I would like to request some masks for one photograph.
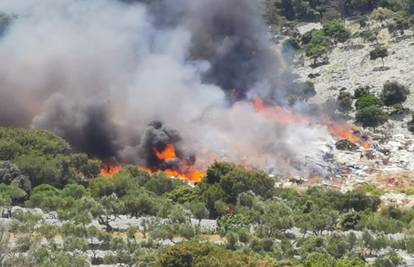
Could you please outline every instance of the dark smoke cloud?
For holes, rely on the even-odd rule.
[[[152,121],[148,126],[145,131],[142,139],[140,143],[139,152],[142,157],[145,161],[144,164],[151,167],[158,168],[162,168],[163,162],[158,158],[154,152],[154,148],[158,151],[164,151],[167,147],[167,145],[172,144],[177,147],[177,143],[181,141],[181,137],[177,131],[173,129],[169,128],[160,121]]]
[[[197,163],[210,159],[212,155],[237,162],[245,162],[258,167],[275,167],[279,172],[292,171],[290,161],[300,162],[304,155],[319,157],[320,140],[328,138],[326,131],[318,127],[304,125],[276,126],[255,113],[249,101],[230,104],[259,94],[271,102],[284,103],[288,81],[284,75],[285,71],[274,48],[268,43],[266,29],[262,21],[257,2],[249,0],[164,0],[142,1],[92,0],[2,0],[0,4],[0,11],[14,16],[0,40],[0,112],[1,126],[19,126],[49,129],[68,139],[76,149],[107,160],[116,160],[153,166],[159,164],[152,151],[152,145],[161,148],[168,143],[175,143],[183,158],[194,161],[193,152],[197,157]]]
[[[69,98],[63,95],[55,94],[49,98],[45,105],[47,112],[42,113],[35,118],[33,123],[37,128],[49,129],[66,139],[72,141],[78,148],[84,152],[98,157],[102,159],[108,160],[115,156],[117,152],[114,142],[116,138],[115,126],[110,120],[109,113],[105,104],[96,100],[92,101],[87,101],[82,104],[70,102]]]
[[[209,1],[190,1],[188,8],[188,15],[183,17],[184,22],[192,33],[191,58],[198,60],[207,60],[211,66],[205,75],[205,80],[216,84],[225,90],[234,92],[239,96],[244,96],[246,92],[255,86],[258,82],[268,81],[273,88],[277,89],[277,75],[279,71],[277,58],[269,45],[266,31],[259,12],[257,3],[253,1],[227,0],[213,0]]]

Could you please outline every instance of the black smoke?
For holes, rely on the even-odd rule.
[[[98,0],[79,1],[66,0],[2,0],[0,4],[0,11],[12,16],[0,40],[0,126],[15,126],[48,129],[67,139],[75,149],[106,160],[141,164],[157,168],[169,168],[154,155],[154,147],[161,151],[169,144],[174,144],[180,161],[195,163],[195,156],[187,151],[197,151],[197,157],[216,155],[236,162],[251,161],[253,165],[287,165],[285,156],[295,157],[303,155],[304,147],[297,148],[291,145],[300,141],[308,144],[306,151],[314,151],[313,141],[326,133],[317,128],[310,131],[305,126],[277,127],[255,113],[248,98],[259,94],[269,102],[284,103],[289,76],[280,77],[285,73],[276,52],[269,42],[257,1],[245,0],[163,0],[142,1]]]

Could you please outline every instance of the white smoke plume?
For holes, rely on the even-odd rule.
[[[106,160],[110,159],[137,164],[148,164],[144,147],[149,124],[154,121],[161,121],[164,127],[176,129],[178,138],[169,136],[170,129],[153,135],[176,143],[185,154],[197,156],[196,164],[205,165],[216,159],[225,159],[258,167],[273,167],[277,173],[292,173],[297,163],[305,160],[306,156],[320,157],[320,140],[329,140],[329,135],[323,127],[300,124],[278,125],[270,122],[255,112],[247,97],[258,94],[275,103],[284,103],[289,82],[284,77],[279,60],[268,42],[265,28],[256,2],[247,0],[170,0],[138,1],[96,0],[1,0],[0,11],[12,17],[11,21],[0,38],[0,125],[43,128],[53,131],[70,141],[75,148]],[[310,173],[312,168],[306,168],[302,171]]]

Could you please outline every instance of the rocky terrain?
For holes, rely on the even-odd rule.
[[[414,85],[414,36],[412,31],[406,30],[403,35],[393,37],[385,27],[379,31],[377,42],[368,42],[360,37],[353,37],[344,43],[337,44],[327,55],[328,63],[318,67],[314,67],[311,60],[302,55],[297,58],[294,71],[305,81],[310,80],[314,83],[317,95],[308,101],[314,104],[319,105],[336,99],[341,91],[348,92],[353,95],[355,89],[361,86],[369,86],[372,93],[379,95],[386,81],[399,81],[413,91]],[[346,191],[358,184],[374,183],[390,191],[397,191],[412,186],[414,182],[414,145],[413,134],[407,130],[407,124],[411,119],[409,112],[407,114],[393,118],[380,127],[363,129],[371,138],[371,148],[367,149],[362,148],[352,151],[335,150],[334,155],[335,160],[339,165],[341,170],[334,181],[324,181],[327,183]],[[379,43],[387,47],[389,54],[385,59],[385,67],[382,68],[381,60],[370,60],[369,54]],[[321,24],[316,23],[304,24],[297,29],[302,35],[312,30],[322,28]],[[414,198],[403,194],[394,194],[395,199],[404,198],[404,203],[409,206],[414,203]],[[406,109],[414,110],[414,93],[411,93],[404,105]],[[355,36],[360,29],[357,23],[348,21],[347,26]],[[344,119],[353,124],[352,117],[356,114],[352,112]],[[380,27],[374,24],[370,27]]]

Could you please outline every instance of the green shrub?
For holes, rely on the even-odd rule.
[[[306,56],[313,58],[315,60],[320,57],[327,52],[330,45],[329,39],[325,34],[323,31],[313,31],[309,42],[305,47],[305,52]]]
[[[381,125],[385,123],[388,119],[387,115],[385,113],[380,107],[374,106],[370,106],[357,111],[356,117],[356,121],[360,123],[365,127],[376,127]]]
[[[326,22],[323,26],[323,31],[325,35],[331,38],[337,42],[344,42],[350,38],[350,33],[345,27],[345,25],[343,21],[339,20],[333,20]]]
[[[378,107],[382,107],[384,105],[382,101],[382,100],[375,96],[371,95],[365,95],[367,96],[363,96],[358,99],[355,104],[356,109],[359,110],[369,107],[374,106]]]

